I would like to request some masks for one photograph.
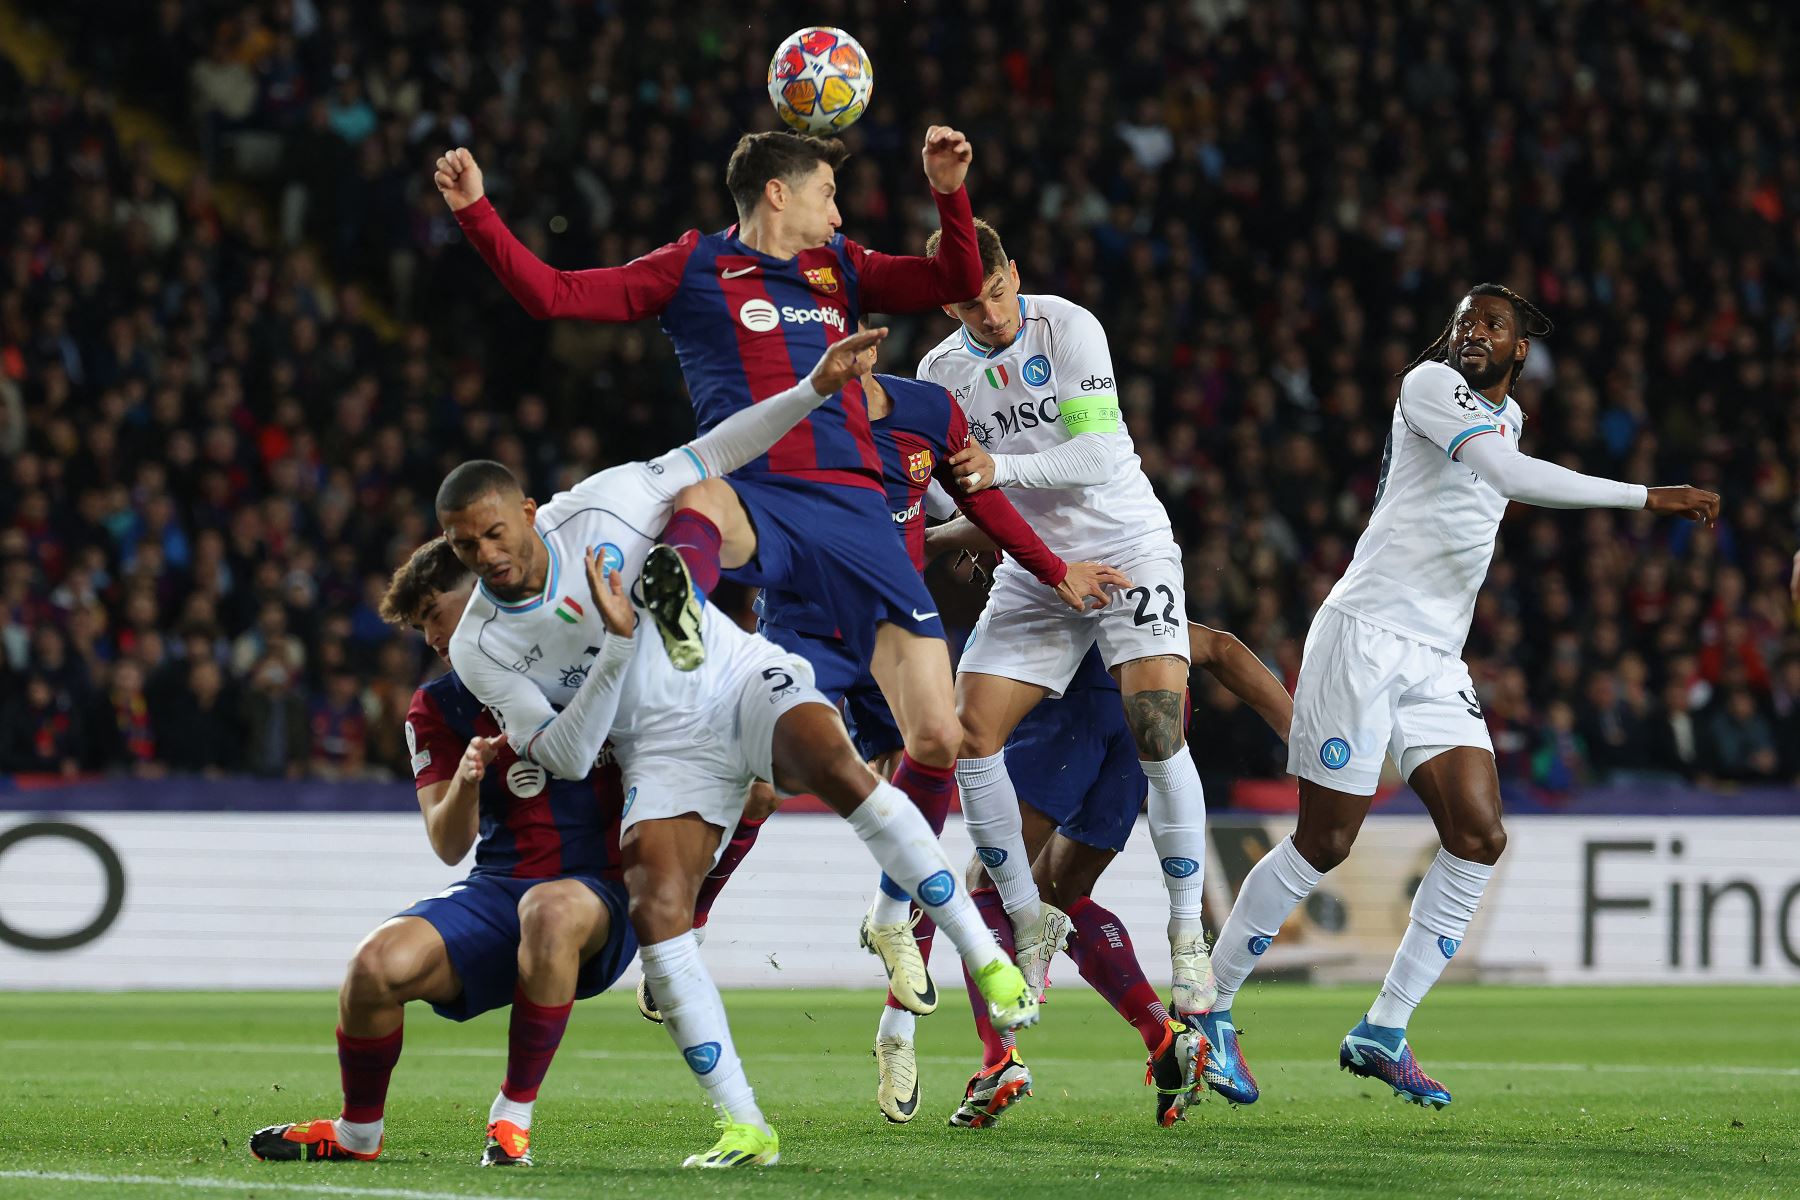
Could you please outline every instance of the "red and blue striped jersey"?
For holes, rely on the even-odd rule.
[[[617,878],[621,872],[618,842],[623,803],[619,769],[609,761],[578,782],[556,778],[540,767],[522,760],[502,737],[499,753],[488,767],[479,789],[479,834],[472,873],[545,880],[573,874]],[[453,779],[469,740],[475,736],[501,737],[497,723],[453,671],[417,688],[407,715],[406,732],[416,789]]]
[[[887,415],[870,423],[889,511],[916,570],[925,571],[925,493],[935,477],[969,519],[1046,586],[1056,586],[1066,574],[1066,564],[1040,540],[1000,489],[990,488],[970,496],[959,495],[948,460],[969,442],[967,416],[945,388],[929,381],[879,374],[875,376],[891,405]],[[766,622],[827,637],[839,632],[821,608],[797,594],[770,589],[759,596],[758,611]],[[861,394],[860,382],[853,380],[844,392]]]
[[[698,427],[703,433],[737,410],[790,388],[809,372],[829,345],[855,329],[865,311],[910,312],[967,299],[981,290],[982,273],[967,194],[961,189],[946,196],[935,192],[944,237],[934,257],[885,256],[835,233],[826,244],[781,261],[740,242],[736,227],[708,235],[694,231],[621,267],[559,272],[537,259],[514,238],[485,198],[456,213],[463,231],[510,292],[535,317],[627,321],[656,315],[674,345],[691,397]],[[847,388],[783,437],[767,454],[742,469],[746,474],[779,474],[872,489],[881,487],[881,470],[860,391]]]

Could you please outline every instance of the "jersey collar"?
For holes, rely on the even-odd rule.
[[[502,614],[515,615],[530,612],[542,605],[549,596],[556,594],[560,575],[560,558],[554,545],[534,529],[534,533],[550,555],[550,564],[543,591],[530,599],[513,603],[503,601],[493,594],[484,583],[480,584],[481,592]]]
[[[1005,347],[990,348],[971,336],[965,324],[961,328],[964,346],[971,354],[988,359],[994,358],[1017,343],[1019,337],[1015,336],[1014,342]],[[1025,307],[1022,294],[1018,299],[1020,321],[1020,335],[1022,335],[1025,318]]]

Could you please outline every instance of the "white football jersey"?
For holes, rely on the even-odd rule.
[[[1116,441],[1117,465],[1113,478],[1096,486],[1061,488],[1005,488],[1007,497],[1051,549],[1067,561],[1090,560],[1116,564],[1176,552],[1168,516],[1143,471],[1119,410],[1114,371],[1105,332],[1090,311],[1061,297],[1021,294],[1021,330],[1010,346],[989,354],[960,329],[928,352],[916,374],[949,389],[967,416],[972,436],[991,454],[1030,454],[1056,447],[1082,432],[1099,431]]]
[[[537,513],[535,526],[551,559],[543,592],[516,603],[502,602],[478,585],[452,638],[450,658],[461,679],[492,713],[521,755],[528,739],[572,699],[609,636],[586,581],[584,553],[596,546],[609,567],[623,571],[626,589],[634,596],[644,560],[668,520],[675,492],[707,475],[699,457],[684,447],[651,461],[630,463],[598,473],[551,499]],[[670,664],[649,614],[640,608],[632,661],[626,671],[610,739],[622,759],[649,739],[689,737],[694,729],[713,727],[717,707],[730,720],[755,639],[708,603],[703,610],[702,635],[708,653],[702,666],[691,672],[678,671]]]
[[[1348,569],[1324,602],[1369,623],[1459,656],[1472,619],[1477,594],[1488,570],[1507,499],[1457,459],[1463,445],[1477,436],[1496,435],[1517,447],[1525,416],[1511,395],[1497,409],[1445,362],[1421,363],[1404,377],[1393,415],[1372,514]]]

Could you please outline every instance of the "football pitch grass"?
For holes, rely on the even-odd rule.
[[[1021,1039],[1037,1093],[985,1132],[946,1128],[977,1051],[959,987],[920,1028],[922,1104],[911,1125],[888,1126],[873,1104],[875,995],[825,990],[729,993],[738,1045],[784,1148],[776,1168],[703,1173],[675,1170],[683,1157],[712,1144],[711,1115],[663,1031],[641,1020],[625,992],[581,1004],[542,1094],[534,1130],[534,1170],[479,1170],[485,1114],[504,1068],[505,1012],[458,1027],[414,1006],[387,1110],[387,1150],[375,1164],[256,1164],[245,1152],[247,1134],[263,1125],[335,1114],[338,1102],[330,994],[0,994],[0,1197],[434,1197],[776,1195],[835,1197],[1242,1196],[1790,1196],[1800,1192],[1800,992],[1785,988],[1547,989],[1447,986],[1432,996],[1410,1031],[1425,1065],[1455,1093],[1455,1104],[1436,1114],[1397,1102],[1386,1088],[1338,1072],[1335,1046],[1373,990],[1266,984],[1241,997],[1236,1012],[1264,1098],[1240,1110],[1210,1097],[1171,1131],[1153,1125],[1139,1039],[1079,982],[1052,990],[1044,1024]]]

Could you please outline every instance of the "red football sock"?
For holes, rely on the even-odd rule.
[[[540,1005],[528,999],[521,985],[515,985],[509,1031],[507,1068],[501,1092],[509,1100],[520,1103],[534,1102],[542,1082],[564,1035],[572,1011],[573,1001],[555,1006]]]
[[[366,1124],[381,1120],[391,1075],[401,1053],[403,1024],[386,1036],[369,1038],[348,1035],[339,1027],[336,1032],[344,1104],[340,1119],[357,1124]]]
[[[704,927],[716,898],[755,843],[767,818],[757,819],[741,818],[714,867],[704,879],[697,895],[694,922],[695,929]]]
[[[1123,922],[1113,913],[1085,896],[1066,909],[1072,925],[1067,949],[1082,975],[1139,1033],[1152,1054],[1160,1047],[1169,1013],[1147,981]]]
[[[1014,1034],[997,1032],[989,1020],[985,1001],[965,966],[964,979],[974,1013],[976,1028],[983,1046],[983,1068],[991,1067],[1005,1059],[1015,1044]],[[1011,959],[1015,952],[1011,922],[1000,901],[999,893],[994,888],[982,888],[970,894],[997,943]]]
[[[957,795],[954,766],[937,767],[921,764],[904,752],[892,778],[893,785],[908,796],[926,819],[934,834],[941,834],[951,807]]]
[[[717,587],[722,569],[720,561],[722,536],[716,525],[704,515],[690,508],[684,508],[675,512],[659,538],[662,542],[676,549],[686,565],[695,588],[704,596],[709,596]]]

